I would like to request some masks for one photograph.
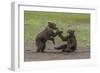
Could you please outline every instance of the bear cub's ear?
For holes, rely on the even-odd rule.
[[[48,26],[56,26],[56,24],[52,22],[48,22]]]
[[[48,24],[52,24],[52,22],[48,22]]]

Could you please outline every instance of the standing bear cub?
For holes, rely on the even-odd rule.
[[[53,31],[59,29],[57,28],[55,23],[51,22],[48,22],[48,26],[41,32],[36,36],[36,40],[37,52],[44,52],[47,40],[50,40],[54,43],[52,44],[55,44],[54,37],[57,35],[56,32]]]
[[[63,44],[57,47],[55,47],[55,49],[60,50],[60,49],[64,52],[74,52],[76,50],[77,46],[77,41],[74,33],[75,31],[71,29],[70,28],[67,32],[67,36],[64,37],[62,34],[59,34],[59,37],[63,40],[61,41],[66,41],[66,44]],[[59,31],[58,30],[58,32],[59,32]]]

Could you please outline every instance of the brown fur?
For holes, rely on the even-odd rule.
[[[55,43],[54,38],[56,35],[56,33],[52,30],[56,30],[57,29],[56,24],[52,22],[48,22],[48,26],[41,32],[37,35],[36,40],[37,52],[44,52],[46,43],[47,40],[51,40],[53,43],[54,45]]]
[[[54,48],[59,50],[62,49],[64,53],[65,52],[74,52],[76,50],[77,46],[77,41],[74,33],[75,31],[70,29],[70,30],[67,31],[68,35],[64,37],[62,34],[59,34],[59,37],[63,40],[61,41],[66,41],[66,44],[61,45],[57,47]],[[59,31],[58,30],[58,32],[59,32]]]

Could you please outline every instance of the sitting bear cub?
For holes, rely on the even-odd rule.
[[[54,48],[58,50],[62,49],[63,52],[74,52],[76,50],[77,46],[77,41],[74,33],[75,31],[71,29],[70,28],[67,32],[67,36],[64,37],[62,34],[59,34],[59,37],[63,40],[61,41],[66,41],[66,44],[63,44],[57,47]],[[59,33],[59,30],[58,31]]]

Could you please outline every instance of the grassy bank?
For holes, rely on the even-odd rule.
[[[90,44],[90,16],[89,14],[73,13],[63,13],[51,12],[53,13],[47,12],[39,12],[25,11],[24,14],[24,24],[25,22],[24,26],[25,24],[24,30],[24,34],[25,42],[27,42],[35,39],[36,35],[41,31],[47,26],[47,22],[50,21],[55,22],[59,28],[60,29],[64,31],[64,34],[62,35],[66,35],[66,33],[67,29],[72,28],[74,28],[76,32],[77,42],[78,40],[78,45],[83,46],[81,47],[89,46]],[[57,38],[56,36],[56,42],[57,42],[61,41],[58,36]]]

